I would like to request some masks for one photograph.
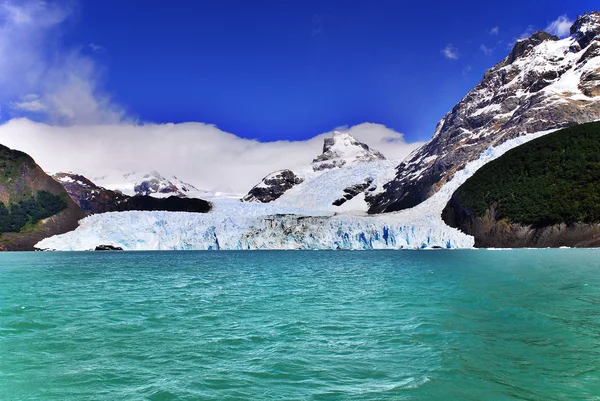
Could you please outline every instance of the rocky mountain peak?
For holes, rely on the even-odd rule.
[[[99,177],[92,178],[98,185],[108,189],[119,191],[129,196],[140,195],[163,197],[172,195],[182,197],[186,197],[191,192],[198,192],[199,190],[192,185],[181,180],[173,175],[169,176],[165,176],[154,170],[146,173],[133,171],[123,174],[121,173]]]
[[[557,41],[560,39],[556,36],[543,31],[536,31],[531,37],[518,40],[515,44],[505,63],[510,64],[514,62],[517,59],[525,55],[532,49],[541,43],[545,41]]]
[[[378,160],[385,160],[385,157],[379,151],[372,149],[364,143],[359,141],[347,132],[335,130],[331,138],[325,138],[323,148],[323,153],[313,160],[312,165],[314,171],[321,171],[341,167],[348,163],[365,162],[370,162]]]
[[[583,16],[578,16],[575,22],[570,29],[570,34],[574,37],[578,44],[580,50],[586,47],[600,35],[600,12],[595,11],[593,12],[584,14]]]
[[[436,192],[470,161],[477,159],[487,148],[526,134],[566,127],[600,119],[600,13],[594,12],[579,17],[571,29],[572,36],[562,39],[544,32],[537,32],[529,38],[518,41],[506,58],[485,72],[483,80],[464,97],[439,123],[431,140],[411,154],[397,169],[396,178],[385,186],[385,192],[368,199],[371,213],[395,211],[412,207],[422,202]]]
[[[315,158],[307,170],[304,166],[296,171],[288,170],[282,170],[274,172],[264,177],[262,181],[251,189],[247,195],[242,198],[243,201],[268,203],[278,199],[286,192],[302,183],[306,185],[329,170],[333,170],[348,166],[354,166],[358,164],[385,160],[384,155],[355,138],[348,131],[336,130],[331,137],[324,138],[323,150],[322,154]],[[343,188],[342,198],[337,199],[333,205],[338,206],[370,187],[373,180],[371,177],[357,177],[353,175],[351,184],[349,188]],[[346,170],[330,171],[334,175],[340,172],[342,176]]]

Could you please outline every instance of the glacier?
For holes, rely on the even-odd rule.
[[[353,202],[359,207],[341,212],[332,211],[329,203],[321,205],[306,201],[302,207],[293,204],[289,196],[272,203],[241,202],[235,199],[221,198],[210,199],[214,206],[210,213],[203,214],[176,212],[117,212],[93,215],[83,219],[77,229],[68,233],[44,239],[35,246],[42,250],[73,251],[93,250],[97,245],[112,245],[128,250],[233,250],[342,249],[353,250],[376,249],[443,249],[473,248],[475,242],[472,237],[446,225],[441,218],[441,213],[454,191],[483,165],[519,145],[554,131],[550,130],[533,134],[528,134],[507,141],[496,147],[491,147],[482,153],[478,159],[469,163],[461,170],[432,197],[415,207],[397,212],[375,215],[366,215],[366,202]],[[308,200],[306,194],[296,194],[303,199]]]

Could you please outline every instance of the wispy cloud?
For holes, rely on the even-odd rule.
[[[118,122],[123,118],[124,114],[98,86],[100,74],[95,61],[82,53],[80,48],[67,49],[57,41],[62,25],[74,11],[61,3],[32,0],[17,3],[0,0],[0,85],[2,89],[0,96],[0,103],[6,106],[12,116],[26,115],[30,112],[44,113],[47,120],[66,124],[85,123]],[[35,100],[26,100],[27,96],[35,96]]]
[[[499,28],[500,30],[499,26],[494,26],[494,27],[490,29],[489,34],[492,35],[498,35],[499,33]]]
[[[452,60],[458,60],[460,56],[457,48],[455,48],[452,44],[448,44],[445,48],[441,50],[441,54],[446,58]]]
[[[570,28],[573,24],[573,21],[568,18],[567,15],[562,15],[555,20],[548,24],[548,25],[545,29],[547,32],[562,38],[566,37],[570,35]]]
[[[480,50],[487,56],[491,55],[493,53],[493,49],[491,48],[489,48],[483,44],[480,45]]]
[[[92,51],[97,53],[101,53],[106,51],[106,48],[103,46],[93,43],[89,43],[88,46]]]
[[[466,78],[472,69],[471,65],[468,65],[464,67],[462,71],[462,75]]]
[[[314,14],[312,20],[312,25],[311,36],[316,36],[322,33],[323,31],[323,18],[324,18],[323,14]]]
[[[11,102],[10,105],[13,109],[21,110],[35,113],[42,112],[46,112],[46,107],[41,101],[38,95],[32,94],[27,94],[29,95],[22,96],[20,100],[15,102]]]

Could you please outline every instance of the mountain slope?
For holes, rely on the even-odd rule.
[[[461,186],[457,190],[444,210],[443,216],[446,223],[474,236],[476,247],[547,247],[570,246],[600,246],[600,122],[581,125],[555,132],[514,149],[498,159],[484,166]]]
[[[272,173],[267,176],[258,184],[250,190],[243,200],[249,202],[276,203],[282,205],[318,210],[345,210],[349,209],[366,211],[367,207],[364,201],[364,192],[374,192],[393,177],[393,168],[398,162],[388,160],[378,151],[359,141],[346,132],[342,131],[335,131],[331,137],[324,140],[323,153],[315,158],[310,165],[288,170],[283,170]],[[355,198],[359,199],[363,197],[361,202],[355,201],[354,207],[347,202]]]
[[[62,186],[50,177],[26,154],[0,145],[0,250],[33,250],[36,243],[47,237],[67,232],[77,228],[78,221],[85,216],[81,210],[70,198]]]
[[[129,211],[133,210],[150,211],[183,211],[199,213],[204,213],[210,210],[211,206],[209,202],[201,199],[180,196],[166,195],[173,192],[162,193],[162,196],[158,197],[147,195],[138,195],[132,196],[126,195],[118,191],[113,191],[97,185],[82,175],[70,173],[61,172],[53,175],[53,178],[65,188],[72,199],[87,215],[119,211]]]
[[[571,36],[561,40],[544,32],[537,32],[527,39],[519,40],[506,58],[485,73],[483,80],[471,91],[439,122],[433,137],[428,143],[415,151],[397,167],[395,178],[385,186],[385,192],[366,198],[370,205],[369,213],[391,212],[413,207],[434,194],[468,162],[477,159],[484,150],[524,134],[565,127],[600,119],[600,13],[595,12],[578,18],[571,29]]]

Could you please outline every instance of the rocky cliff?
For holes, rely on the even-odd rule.
[[[496,146],[512,138],[530,133],[571,126],[600,119],[600,13],[594,12],[578,17],[571,29],[571,36],[562,40],[545,32],[536,32],[530,38],[517,41],[507,57],[484,74],[483,80],[460,101],[438,124],[432,139],[426,144],[412,153],[397,169],[395,178],[385,186],[385,192],[366,198],[370,205],[370,213],[392,212],[415,206],[436,192],[470,161],[477,159],[482,152],[491,146]]]

